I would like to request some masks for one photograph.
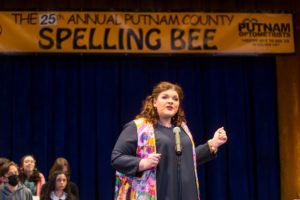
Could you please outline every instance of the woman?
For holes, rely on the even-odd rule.
[[[69,182],[68,187],[70,187],[70,191],[73,196],[76,200],[79,200],[79,192],[78,188],[76,184],[70,181],[70,177],[71,173],[70,166],[68,162],[65,158],[59,157],[61,158],[57,158],[54,162],[51,169],[50,168],[49,176],[48,178],[50,179],[56,171],[62,171],[66,174],[68,181]],[[48,183],[46,183],[44,187],[42,189],[42,193],[44,193],[44,189],[47,187]]]
[[[123,130],[112,152],[111,164],[117,171],[116,176],[115,199],[120,200],[129,199],[140,199],[163,200],[168,199],[173,200],[177,200],[180,194],[183,200],[191,199],[200,199],[197,175],[196,166],[214,158],[218,147],[227,141],[226,133],[223,127],[218,129],[215,133],[213,138],[206,143],[195,148],[192,136],[186,125],[185,115],[181,105],[183,98],[183,92],[180,86],[167,82],[162,82],[154,87],[152,95],[148,96],[144,102],[141,113],[137,115],[135,120],[127,124]],[[180,127],[180,138],[182,147],[181,156],[181,180],[179,185],[180,176],[177,176],[177,157],[175,151],[175,142],[173,130],[175,126]]]
[[[37,170],[36,165],[36,161],[33,155],[26,155],[22,157],[20,163],[20,170],[19,176],[20,182],[30,189],[34,197],[35,196],[40,196],[41,189],[42,187],[45,183],[45,179],[42,173]]]
[[[66,173],[62,171],[55,171],[52,175],[46,187],[44,192],[42,194],[40,199],[43,200],[73,200],[72,195],[68,186],[68,179]]]

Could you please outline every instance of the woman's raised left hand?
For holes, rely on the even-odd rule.
[[[227,139],[228,139],[226,134],[226,130],[225,132],[224,127],[222,127],[218,129],[217,130],[214,135],[212,139],[212,145],[216,148],[217,148],[225,143],[226,143]]]

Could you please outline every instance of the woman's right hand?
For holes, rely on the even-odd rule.
[[[139,166],[138,170],[139,172],[147,170],[153,168],[155,168],[158,164],[160,160],[161,156],[161,154],[153,153],[151,154],[149,154],[147,158],[141,159],[140,163],[139,161]]]

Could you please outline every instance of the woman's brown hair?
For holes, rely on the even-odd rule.
[[[61,171],[55,171],[51,176],[50,178],[49,176],[48,184],[47,184],[45,189],[43,193],[41,193],[41,195],[40,199],[43,200],[51,200],[50,195],[52,191],[55,191],[56,182],[57,176],[63,174],[67,177],[67,174],[65,172]],[[70,200],[74,199],[72,194],[71,193],[69,185],[69,180],[67,180],[67,184],[63,191],[67,194],[66,200]]]
[[[142,109],[140,113],[134,118],[136,119],[140,118],[144,118],[151,122],[152,124],[156,124],[158,122],[159,118],[156,108],[153,105],[153,99],[157,99],[157,98],[161,92],[168,90],[172,90],[176,91],[179,97],[179,107],[177,112],[172,118],[170,122],[176,126],[181,126],[182,122],[186,122],[185,115],[183,110],[181,106],[181,102],[182,102],[184,96],[182,88],[179,85],[170,83],[171,82],[160,82],[154,87],[151,95],[147,96],[143,103]]]
[[[66,166],[67,168],[66,176],[67,176],[69,182],[70,178],[71,172],[69,163],[68,162],[65,158],[61,157],[60,157],[58,158],[54,161],[54,162],[52,167],[49,172],[49,176],[48,179],[50,179],[56,170],[57,171],[63,171],[63,167]]]
[[[32,155],[26,155],[22,157],[20,162],[19,177],[21,183],[24,183],[27,179],[32,182],[34,182],[36,184],[39,182],[41,178],[40,177],[39,172],[36,167],[36,161],[34,156]],[[24,167],[23,164],[26,157],[32,157],[35,163],[35,167],[32,173],[28,179],[24,171]]]

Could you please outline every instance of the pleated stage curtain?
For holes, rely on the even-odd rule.
[[[1,56],[0,63],[0,155],[18,162],[22,156],[29,153],[36,157],[38,169],[47,177],[53,161],[58,157],[66,157],[71,165],[71,180],[77,183],[80,189],[80,197],[84,200],[104,200],[113,199],[114,181],[114,171],[110,164],[111,151],[122,129],[123,125],[131,120],[139,113],[143,99],[150,93],[154,85],[161,81],[168,81],[180,84],[186,94],[183,103],[189,126],[196,144],[205,143],[218,127],[224,126],[228,134],[228,143],[220,148],[216,159],[199,167],[198,173],[200,182],[201,198],[208,200],[280,200],[279,152],[277,118],[276,62],[274,57],[206,57],[184,56],[104,56],[100,55],[66,56],[61,55],[41,56],[33,56]]]

